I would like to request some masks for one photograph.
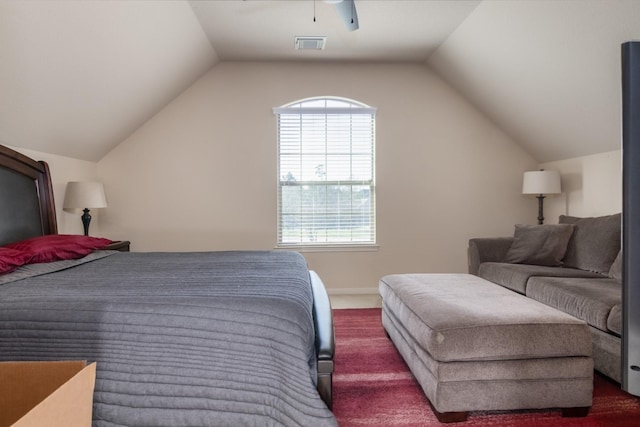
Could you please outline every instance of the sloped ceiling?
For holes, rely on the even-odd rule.
[[[0,8],[0,143],[96,162],[158,111],[217,61],[216,55],[187,2],[108,1],[2,1]]]
[[[450,1],[356,0],[361,29],[347,32],[331,5],[320,0],[132,1],[34,1],[0,0],[0,143],[91,161],[98,161],[218,61],[331,61],[420,62],[436,71],[541,162],[576,157],[620,148],[620,43],[640,37],[640,1],[634,0],[468,0]],[[293,51],[294,35],[328,35],[327,50],[314,52]]]
[[[621,149],[621,43],[631,40],[640,40],[640,0],[521,1],[484,1],[429,59],[428,64],[461,92],[540,162],[557,160]]]

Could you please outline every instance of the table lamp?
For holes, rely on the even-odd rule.
[[[91,219],[90,208],[103,208],[107,207],[106,197],[103,184],[99,182],[67,182],[66,191],[63,205],[63,209],[83,209],[83,214],[81,217],[84,229],[84,235],[89,236],[89,226]]]
[[[561,192],[561,181],[559,172],[555,171],[540,170],[538,171],[528,171],[524,173],[522,192],[524,194],[538,194],[538,224],[543,224],[544,219],[543,212],[543,199],[545,198],[545,194],[557,194]]]

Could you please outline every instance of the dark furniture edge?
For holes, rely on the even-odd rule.
[[[322,400],[326,403],[328,408],[332,410],[332,376],[334,369],[334,362],[335,346],[334,329],[332,311],[329,297],[325,287],[320,278],[314,271],[310,271],[310,277],[312,288],[314,301],[313,308],[313,313],[315,328],[315,342],[317,358],[317,367],[318,379],[317,388]]]
[[[29,177],[34,180],[38,193],[42,230],[43,235],[52,234],[57,234],[58,231],[53,190],[49,168],[46,162],[42,161],[36,161],[20,153],[0,144],[0,166]]]
[[[124,252],[129,252],[130,250],[130,241],[113,241],[113,242],[106,246],[100,249],[105,250],[112,250]]]

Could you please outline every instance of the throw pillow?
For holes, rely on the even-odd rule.
[[[611,267],[609,271],[608,276],[613,279],[620,280],[622,280],[622,250],[620,250]]]
[[[573,232],[573,226],[566,224],[553,224],[551,225],[516,225],[512,244],[507,253],[504,262],[511,263],[527,264],[547,266],[563,266],[562,260],[565,255],[568,243]]]
[[[81,258],[98,249],[102,248],[112,242],[108,239],[77,235],[57,235],[50,235],[40,236],[14,243],[4,246],[6,247],[22,251],[32,256],[31,263],[39,263],[50,262],[60,260],[68,260]]]
[[[16,269],[21,266],[27,264],[31,260],[32,256],[25,252],[10,248],[0,247],[0,274],[8,273]]]
[[[565,266],[599,273],[604,275],[608,274],[612,264],[620,250],[621,244],[621,213],[607,216],[583,218],[561,215],[558,221],[562,224],[575,224],[575,229],[567,248],[567,252],[564,261]]]

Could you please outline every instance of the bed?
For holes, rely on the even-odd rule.
[[[94,394],[93,426],[337,426],[330,409],[334,343],[331,309],[327,293],[318,275],[308,270],[304,259],[299,253],[283,251],[245,251],[174,253],[147,253],[92,250],[85,256],[32,260],[0,276],[0,360],[59,360],[80,359],[97,362],[96,386]],[[58,238],[54,202],[48,166],[0,145],[0,245],[7,252],[14,242],[47,240],[49,245]]]

